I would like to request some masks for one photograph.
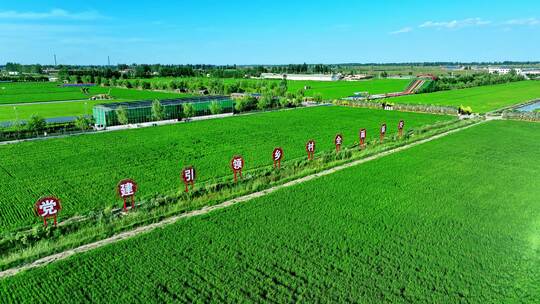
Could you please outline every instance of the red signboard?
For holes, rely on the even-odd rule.
[[[185,185],[185,192],[188,192],[189,190],[188,186],[191,185],[193,189],[194,185],[194,182],[196,177],[196,173],[194,168],[191,166],[187,167],[182,170],[182,178]]]
[[[403,120],[400,120],[398,124],[399,136],[400,137],[402,137],[403,134],[404,122]]]
[[[360,149],[361,149],[365,147],[365,142],[367,134],[367,132],[365,128],[364,128],[360,130],[359,134],[360,142],[360,146],[359,144]]]
[[[384,139],[384,137],[386,133],[387,127],[385,123],[384,122],[381,126],[380,133],[380,141],[382,142]]]
[[[231,167],[233,171],[234,175],[234,181],[237,182],[237,175],[239,172],[239,176],[242,177],[242,170],[244,166],[244,159],[240,156],[234,156],[231,161]]]
[[[279,147],[278,147],[273,150],[272,155],[274,168],[276,168],[276,164],[279,169],[281,165],[281,161],[283,157],[283,149]]]
[[[306,149],[308,156],[308,160],[312,160],[314,158],[315,146],[315,141],[313,140],[309,140],[306,144]]]
[[[127,211],[127,200],[130,196],[131,198],[132,208],[136,207],[135,206],[134,203],[135,199],[134,198],[138,188],[137,184],[134,180],[130,179],[124,179],[119,182],[117,187],[117,191],[118,195],[122,198],[124,202],[124,206],[123,207],[124,211]]]
[[[343,136],[341,134],[337,134],[335,137],[335,141],[334,141],[336,148],[336,152],[339,152],[342,144],[343,142]]]
[[[35,208],[37,215],[43,218],[45,228],[47,225],[47,218],[54,218],[54,226],[58,225],[57,224],[57,216],[61,208],[61,204],[59,199],[55,197],[49,196],[51,197],[45,197],[38,200],[35,204]]]

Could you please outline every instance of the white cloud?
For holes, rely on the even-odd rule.
[[[534,18],[526,18],[524,19],[517,19],[509,20],[505,22],[506,25],[510,25],[527,26],[531,26],[540,25],[540,19]]]
[[[394,35],[399,34],[408,33],[414,30],[413,29],[412,27],[405,27],[403,28],[389,33]]]
[[[447,21],[438,21],[440,22],[433,21],[429,21],[425,22],[418,27],[423,28],[427,28],[448,29],[456,29],[465,27],[476,26],[482,26],[486,25],[491,24],[491,21],[487,21],[480,18],[469,18],[467,19]]]
[[[32,20],[55,19],[80,20],[93,20],[106,18],[96,11],[71,12],[61,9],[53,9],[47,12],[21,12],[12,10],[10,11],[0,11],[0,19],[23,20]]]

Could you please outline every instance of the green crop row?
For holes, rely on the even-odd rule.
[[[540,169],[540,125],[520,122],[494,121],[376,160],[273,193],[257,199],[205,215],[185,220],[164,228],[0,281],[0,302],[32,303],[47,299],[65,302],[122,303],[145,302],[359,302],[366,303],[395,302],[420,302],[535,303],[540,289],[538,220],[540,213],[538,181]]]
[[[397,125],[400,119],[404,120],[407,129],[453,119],[449,116],[430,115],[338,107],[315,107],[258,114],[150,128],[93,134],[0,146],[0,191],[4,194],[0,199],[1,226],[4,231],[29,225],[39,222],[33,214],[32,204],[41,196],[56,195],[63,201],[62,219],[91,211],[120,205],[115,193],[116,184],[123,178],[133,178],[139,185],[138,199],[160,194],[175,193],[183,189],[179,175],[182,166],[193,165],[198,173],[197,184],[231,177],[230,161],[233,155],[240,154],[245,158],[245,171],[271,165],[271,151],[279,145],[284,149],[284,161],[305,157],[305,143],[310,139],[315,139],[317,152],[333,150],[334,135],[342,132],[346,146],[358,141],[358,129],[367,128],[368,139],[377,138],[380,126],[384,121],[388,126],[388,136],[397,132]]]

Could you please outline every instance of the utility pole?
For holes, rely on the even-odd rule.
[[[56,54],[54,54],[54,63],[56,67],[57,65],[57,61]]]
[[[108,62],[108,63],[109,68],[111,64],[110,61],[110,56],[107,56]]]

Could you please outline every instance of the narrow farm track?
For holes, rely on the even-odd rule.
[[[156,223],[139,227],[130,231],[126,231],[105,239],[84,245],[45,257],[39,259],[31,263],[5,270],[0,272],[0,279],[13,276],[20,272],[34,268],[45,266],[56,261],[62,260],[76,254],[86,252],[95,249],[151,231],[157,228],[161,228],[174,223],[182,219],[206,214],[212,211],[225,208],[263,196],[284,188],[287,188],[299,184],[355,166],[392,154],[438,139],[457,132],[473,127],[491,120],[501,119],[489,116],[486,120],[442,133],[428,138],[386,151],[358,160],[348,163],[314,174],[303,177],[268,189],[243,196],[229,200],[217,205],[204,207],[201,209],[168,218]]]

